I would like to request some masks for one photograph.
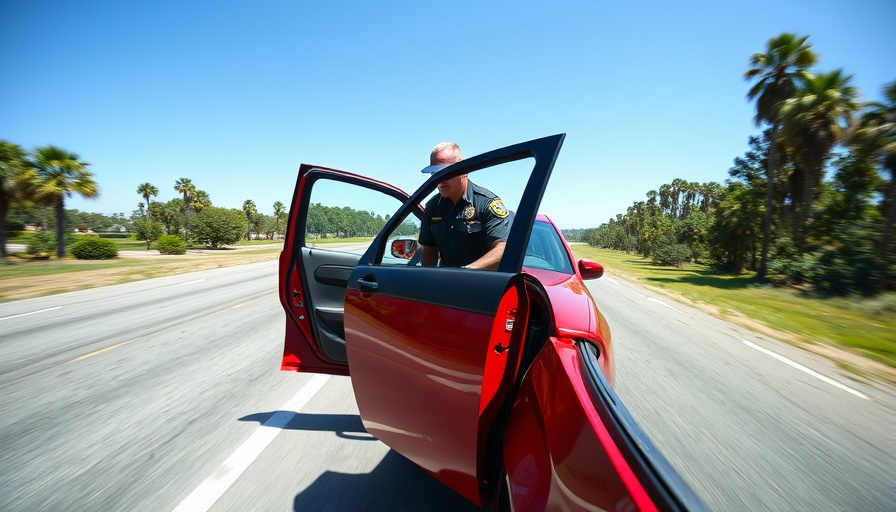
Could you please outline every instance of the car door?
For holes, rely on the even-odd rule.
[[[315,180],[336,178],[398,197],[402,194],[394,187],[335,169],[307,166],[301,168],[287,238],[281,260],[280,299],[288,314],[283,369],[341,374],[350,374],[361,416],[368,431],[474,502],[479,502],[482,450],[487,429],[515,373],[519,355],[514,345],[520,343],[525,325],[526,303],[520,275],[526,242],[564,135],[558,135],[498,149],[460,162],[434,174],[398,210],[359,259],[310,246],[301,236],[310,201],[309,192]],[[529,164],[515,180],[524,185],[499,268],[493,271],[383,264],[390,235],[408,216],[420,214],[420,206],[441,181],[462,174],[482,176],[498,166],[524,160]],[[341,344],[337,330],[340,315],[344,324]]]
[[[370,433],[473,502],[480,505],[494,490],[496,465],[506,464],[507,493],[518,509],[539,510],[539,504],[586,510],[598,507],[622,510],[664,508],[666,494],[656,495],[656,481],[667,481],[643,450],[652,448],[633,422],[618,422],[621,405],[605,383],[595,388],[596,355],[590,373],[583,370],[586,362],[570,362],[581,352],[575,332],[552,338],[524,368],[520,367],[529,322],[532,278],[522,271],[527,244],[545,187],[565,136],[557,135],[495,150],[452,165],[435,174],[402,204],[360,258],[301,244],[294,233],[303,221],[302,207],[308,208],[307,188],[315,179],[336,178],[401,199],[401,191],[374,180],[330,169],[303,167],[293,205],[299,212],[290,217],[292,239],[281,257],[281,300],[288,312],[284,369],[344,374],[349,371],[362,422]],[[517,179],[525,183],[499,267],[493,271],[416,266],[386,262],[390,240],[407,218],[420,215],[421,205],[442,180],[468,173],[474,182],[501,165],[522,160],[532,163]],[[343,343],[338,341],[337,320],[342,320]]]

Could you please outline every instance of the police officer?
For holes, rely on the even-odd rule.
[[[438,185],[439,194],[427,202],[418,242],[422,249],[421,266],[431,266],[435,265],[476,269],[494,269],[499,265],[510,229],[509,214],[500,198],[488,190],[471,182],[466,174],[442,181]],[[432,173],[464,159],[459,146],[451,142],[442,142],[434,148],[430,157],[431,165],[423,169],[423,173]]]

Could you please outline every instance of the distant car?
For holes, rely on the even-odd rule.
[[[392,186],[357,174],[305,164],[300,167],[280,267],[280,299],[286,313],[286,335],[282,370],[350,376],[362,420],[366,430],[475,504],[491,504],[494,510],[701,510],[701,504],[639,428],[613,392],[614,361],[610,330],[583,281],[602,277],[603,266],[587,259],[576,259],[556,225],[537,210],[565,135],[556,135],[492,151],[454,164],[436,173],[411,196]],[[526,158],[535,160],[515,215],[500,266],[493,271],[417,266],[413,260],[418,251],[414,237],[392,235],[405,220],[422,217],[423,203],[440,181],[465,173],[487,173],[495,166]],[[311,190],[319,180],[334,180],[381,192],[403,203],[362,255],[306,245],[304,236]]]

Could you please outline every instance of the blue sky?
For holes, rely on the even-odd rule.
[[[750,55],[763,49],[767,39],[785,30],[809,36],[824,71],[840,68],[851,74],[865,101],[880,99],[882,85],[896,79],[895,1],[889,0],[606,2],[457,1],[305,2],[296,0],[130,1],[0,0],[0,137],[28,148],[51,143],[75,152],[90,164],[102,191],[98,199],[71,198],[66,206],[84,211],[130,214],[142,200],[135,190],[141,182],[157,185],[162,202],[176,197],[175,180],[188,177],[219,206],[238,208],[250,198],[268,215],[275,201],[290,203],[298,164],[305,162],[367,174],[412,192],[424,181],[420,171],[437,141],[455,140],[469,156],[514,143],[562,132],[568,134],[541,207],[563,228],[596,227],[674,177],[699,182],[724,181],[734,158],[746,152],[748,136],[758,133],[743,77]]]

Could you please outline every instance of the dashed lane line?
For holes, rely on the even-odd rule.
[[[648,300],[657,303],[674,311],[677,311],[674,307],[667,303],[661,300],[652,297],[648,297]]]
[[[5,317],[0,317],[0,321],[4,320],[9,319],[27,316],[40,313],[51,311],[58,310],[62,308],[62,306],[58,306],[56,307],[48,308],[21,314],[13,315]]]
[[[745,340],[741,339],[743,343],[752,348],[776,359],[807,374],[845,391],[858,397],[866,400],[870,400],[866,395],[810,369],[800,364],[790,360],[776,353]]]

